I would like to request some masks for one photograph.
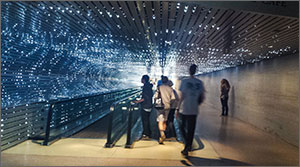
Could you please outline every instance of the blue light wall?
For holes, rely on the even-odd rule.
[[[140,75],[146,72],[146,67],[139,63],[131,60],[134,54],[128,48],[126,43],[115,39],[113,35],[108,32],[105,34],[88,35],[86,27],[81,23],[74,25],[67,20],[62,18],[58,14],[54,15],[42,7],[34,8],[26,3],[2,2],[1,15],[1,86],[2,100],[1,107],[8,107],[46,100],[78,96],[131,87],[139,85]],[[134,65],[135,68],[140,67],[140,70],[132,70]]]

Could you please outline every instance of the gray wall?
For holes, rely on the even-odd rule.
[[[221,115],[220,90],[220,80],[224,78],[228,79],[232,87],[229,99],[229,115],[251,124],[274,135],[278,136],[284,140],[294,145],[299,147],[299,65],[299,56],[298,53],[295,55],[285,56],[263,61],[258,63],[245,65],[199,76],[200,79],[204,82],[206,89],[206,103],[211,106],[219,110]]]

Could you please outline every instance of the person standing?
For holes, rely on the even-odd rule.
[[[162,102],[164,107],[162,109],[158,109],[157,112],[157,118],[158,126],[160,133],[159,144],[163,144],[164,139],[165,141],[166,135],[165,137],[166,124],[172,101],[176,100],[175,99],[175,96],[173,91],[172,89],[168,84],[168,79],[165,75],[162,79],[162,85],[158,87],[156,92],[154,96],[155,98],[155,100],[159,98],[161,98]]]
[[[204,98],[205,89],[202,81],[194,77],[194,75],[196,72],[197,66],[194,64],[192,64],[189,69],[189,71],[190,77],[186,79],[182,80],[179,90],[181,91],[181,98],[179,102],[177,108],[176,113],[177,117],[180,110],[180,115],[182,122],[181,126],[180,127],[184,140],[185,147],[184,148],[181,152],[183,155],[188,156],[188,151],[191,151],[192,144],[194,136],[195,129],[198,112],[199,105],[203,102]],[[181,111],[180,108],[182,102],[183,104],[183,108]]]
[[[223,79],[222,78],[220,87],[221,93],[220,98],[222,106],[222,114],[220,115],[225,116],[229,115],[228,114],[228,104],[229,94],[228,96],[230,89],[230,85],[228,81],[229,80]]]
[[[142,97],[140,100],[136,101],[133,102],[136,103],[141,103],[141,108],[142,108],[141,112],[143,128],[143,133],[142,138],[146,139],[151,137],[150,122],[150,116],[152,109],[152,102],[153,92],[152,88],[153,86],[149,81],[149,76],[147,75],[143,75],[141,81],[144,85],[142,89]]]

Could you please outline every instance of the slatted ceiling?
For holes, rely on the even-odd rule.
[[[210,21],[211,23],[211,18],[215,16],[218,12],[218,9],[210,9],[206,14],[203,19],[199,25],[201,25],[197,31],[200,32],[200,36],[202,37],[197,38],[194,43],[197,44],[199,44],[203,39],[206,42],[205,40],[207,40],[206,29],[210,29],[212,27],[208,25],[209,23]]]
[[[181,39],[178,40],[182,42],[180,43],[179,44],[178,48],[185,48],[187,45],[187,43],[190,43],[190,39],[194,36],[194,33],[190,27],[194,25],[190,24],[192,23],[191,20],[197,16],[195,16],[191,15],[193,9],[192,8],[191,6],[187,11],[185,17],[184,15],[183,21],[180,28],[181,29],[185,30],[184,35],[181,36]],[[190,35],[189,31],[193,32]]]
[[[137,27],[138,33],[137,33],[140,40],[142,40],[141,42],[145,43],[146,42],[144,36],[145,32],[144,28],[142,24],[142,20],[141,22],[140,17],[138,13],[136,4],[134,3],[129,3],[126,5],[129,5],[131,9],[135,9],[137,10],[132,10],[132,17],[135,19],[134,22]]]
[[[208,42],[206,41],[205,40],[205,39],[210,41],[210,39],[209,38],[211,33],[209,33],[212,30],[216,28],[212,28],[212,24],[213,25],[216,23],[211,21],[213,20],[210,20],[210,23],[206,24],[207,25],[208,25],[206,29],[203,28],[202,31],[200,30],[202,33],[203,34],[204,34],[202,37],[198,38],[198,40],[192,43],[195,43],[201,46],[201,44],[202,46],[204,42]],[[219,10],[218,14],[217,14],[214,16],[212,16],[216,18],[214,19],[218,19],[223,16],[224,16],[224,17],[227,17],[226,13],[225,12],[225,16],[224,15],[224,12],[220,11]],[[198,43],[198,41],[202,42],[203,43]],[[208,33],[208,34],[207,36],[206,33]]]
[[[267,26],[264,30],[258,31],[260,35],[260,37],[258,38],[263,39],[256,42],[255,41],[255,45],[258,45],[268,43],[268,41],[272,40],[272,36],[275,35],[274,30],[270,25],[268,28]],[[286,22],[276,21],[276,26],[281,27],[279,28],[284,28],[284,26]],[[249,42],[247,39],[246,41],[244,37],[241,38],[243,39],[240,43],[240,45],[242,45],[246,43],[246,42],[249,43]],[[288,23],[290,23],[289,21]],[[272,25],[274,25],[273,23]],[[280,26],[281,25],[283,26]]]
[[[92,3],[94,2],[85,2],[87,3],[91,6],[94,6],[90,8],[92,9],[90,10],[92,10],[91,15],[93,15],[95,19],[96,20],[92,22],[95,23],[96,23],[96,27],[97,31],[101,31],[99,32],[104,33],[106,31],[106,27],[110,27],[107,24],[109,23],[105,20],[106,21],[101,20],[103,19],[101,15],[100,15],[98,10],[97,12],[98,8],[100,11],[99,6],[96,6]],[[117,35],[121,35],[121,34],[117,32],[119,31],[113,31],[118,33],[115,34]],[[78,3],[80,3],[79,1]]]
[[[109,19],[105,19],[109,17],[106,11],[110,12],[112,14],[115,12],[112,9],[112,7],[105,9],[105,5],[101,5],[103,4],[95,0],[95,2],[85,2],[89,5],[92,6],[96,7],[104,14],[108,16],[106,17],[104,17],[100,16],[98,11],[95,11],[95,12],[101,21],[101,22],[106,23],[107,23],[111,26],[108,27],[111,27],[112,33],[118,36],[121,36],[123,34],[130,34],[131,32],[127,27],[129,26],[124,26],[124,22],[123,24],[120,19],[119,19],[114,15]],[[116,26],[119,25],[123,28],[120,29]],[[118,17],[122,17],[123,16],[118,13],[116,13],[120,16]],[[121,40],[125,42],[126,41],[122,38],[124,40]],[[95,3],[95,6],[94,5],[93,3]],[[132,45],[132,42],[128,42],[131,43]]]
[[[261,34],[259,38],[265,39],[266,40],[253,41],[252,43],[252,41],[248,39],[246,41],[244,38],[244,40],[240,42],[240,45],[246,44],[247,42],[249,48],[251,45],[251,44],[255,45],[264,44],[269,43],[267,42],[272,41],[272,37],[274,34],[272,31],[272,30],[268,31],[264,32],[266,33]]]
[[[224,29],[221,33],[219,30],[218,31],[216,27],[221,27],[223,23],[227,20],[229,15],[233,13],[234,12],[227,12],[227,13],[225,12],[220,18],[216,18],[218,19],[216,22],[220,22],[221,23],[220,26],[216,25],[216,24],[214,21],[214,24],[208,26],[211,26],[212,28],[211,27],[208,31],[208,34],[206,38],[207,39],[211,42],[212,40],[213,42],[213,40],[212,36],[217,34],[222,35],[222,32],[224,32]],[[202,45],[201,43],[198,45]],[[212,27],[213,25],[214,27]],[[204,33],[206,33],[205,31]]]
[[[136,13],[138,14],[135,14],[139,17],[139,21],[143,31],[141,32],[145,39],[147,39],[144,37],[147,37],[147,29],[148,25],[147,20],[146,18],[144,9],[142,1],[138,1],[136,2],[135,2],[137,7],[136,8]]]
[[[74,2],[20,2],[20,4],[24,4],[26,8],[33,11],[38,9],[41,13],[46,12],[45,14],[34,16],[33,12],[30,16],[32,20],[49,20],[47,24],[43,23],[41,28],[45,31],[52,31],[53,27],[50,23],[55,22],[60,15],[63,21],[67,20],[69,25],[57,25],[70,29],[70,32],[75,36],[82,32],[83,37],[87,35],[100,37],[106,40],[110,39],[121,42],[106,44],[104,48],[118,50],[124,43],[126,48],[132,53],[130,57],[134,60],[145,62],[146,61],[156,62],[155,54],[169,56],[171,49],[180,57],[184,57],[185,62],[180,63],[188,65],[186,62],[210,63],[215,58],[209,57],[208,48],[218,49],[212,56],[216,56],[225,61],[230,62],[235,56],[240,59],[239,54],[236,50],[242,48],[250,50],[254,53],[249,58],[255,58],[255,54],[266,54],[270,49],[260,47],[266,43],[273,45],[273,50],[284,48],[287,44],[294,48],[290,50],[299,49],[293,43],[297,42],[296,33],[299,33],[297,28],[291,28],[290,31],[284,31],[279,33],[278,38],[281,41],[275,44],[272,35],[274,30],[281,29],[286,29],[284,24],[294,24],[291,20],[295,20],[296,26],[299,22],[299,19],[292,19],[284,17],[278,17],[248,12],[204,7],[197,4],[180,4],[178,9],[178,2],[161,2],[123,1],[119,2],[115,1],[101,1],[83,2],[78,1]],[[231,49],[230,53],[232,57],[227,57],[223,55],[225,47]],[[63,12],[57,9],[59,7],[72,9],[73,13]],[[44,4],[47,10],[42,10],[38,5],[39,3]],[[113,37],[104,37],[104,34],[111,34]],[[53,6],[55,10],[48,9],[49,5]],[[232,65],[240,65],[236,60]],[[46,16],[49,12],[53,18]],[[148,57],[155,60],[144,60]],[[91,11],[91,15],[87,16],[88,11]],[[170,41],[171,45],[167,44],[165,41]],[[185,6],[189,7],[185,13]],[[75,11],[80,10],[80,15]],[[88,24],[82,24],[85,20]],[[284,41],[286,44],[279,44]],[[29,3],[34,6],[30,7]],[[101,15],[98,10],[102,11]],[[106,13],[110,13],[111,17]],[[256,36],[260,33],[260,37]],[[203,50],[196,48],[204,48]],[[144,51],[141,56],[142,49]]]
[[[233,33],[231,34],[234,38],[233,37],[232,41],[239,41],[237,40],[241,38],[237,36],[240,34],[237,34],[239,33],[231,29],[233,28],[230,26],[235,25],[237,24],[231,24],[233,25],[229,25],[228,30],[229,31],[233,31]],[[219,41],[219,43],[215,43],[212,45],[219,46],[219,44],[222,44],[223,42],[224,41]],[[243,29],[239,27],[237,28],[239,31],[243,31]],[[235,27],[236,29],[236,26]]]

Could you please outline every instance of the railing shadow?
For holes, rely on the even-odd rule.
[[[225,158],[215,159],[204,158],[191,156],[188,156],[187,159],[189,161],[183,160],[181,160],[181,163],[186,166],[253,166],[253,165],[243,162],[229,159]]]

